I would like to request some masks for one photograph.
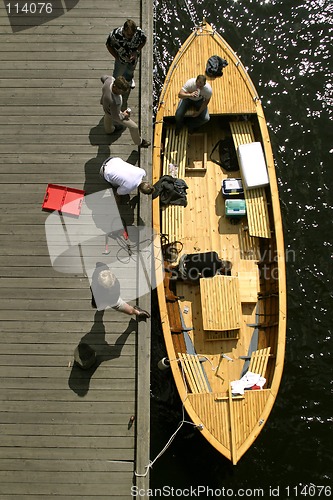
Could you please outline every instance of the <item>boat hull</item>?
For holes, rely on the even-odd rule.
[[[266,422],[277,395],[283,371],[286,325],[286,293],[283,231],[272,148],[262,106],[253,84],[241,63],[226,41],[206,23],[194,31],[184,43],[169,69],[159,100],[154,134],[153,175],[155,182],[163,176],[172,173],[187,183],[187,206],[162,206],[158,197],[153,202],[153,222],[155,231],[161,236],[155,248],[158,299],[162,326],[167,352],[176,386],[187,413],[203,435],[221,454],[236,464],[255,440]],[[240,145],[256,142],[261,144],[270,184],[244,190],[247,213],[245,217],[232,218],[226,212],[226,200],[221,191],[223,181],[235,177],[244,179],[237,163],[232,173],[216,165],[209,156],[220,139],[232,141],[236,151]],[[179,101],[178,92],[187,79],[204,73],[208,58],[216,53],[229,62],[221,78],[206,78],[212,87],[213,95],[209,105],[210,121],[192,135],[188,134],[186,125],[178,136],[175,132],[174,116]],[[226,274],[189,282],[179,275],[179,265],[186,255],[207,255],[213,252],[232,266]],[[232,391],[231,381],[239,380],[251,366],[266,380],[261,390],[245,390],[244,394],[235,395]],[[176,164],[176,172],[169,169]]]

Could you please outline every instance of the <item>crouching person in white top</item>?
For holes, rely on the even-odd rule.
[[[120,284],[118,280],[106,264],[97,261],[92,277],[91,288],[92,296],[91,303],[92,307],[100,311],[110,307],[117,311],[123,312],[128,315],[135,315],[137,320],[145,320],[150,317],[149,313],[138,306],[131,306],[122,299],[120,295]]]
[[[107,134],[111,134],[116,130],[120,130],[124,127],[128,128],[132,137],[133,143],[143,148],[147,148],[150,146],[150,142],[141,138],[138,126],[130,117],[130,110],[121,111],[122,103],[122,95],[128,92],[130,87],[128,82],[121,76],[115,78],[111,76],[105,75],[100,78],[103,84],[100,103],[103,107],[104,113],[104,129]]]
[[[104,162],[100,170],[100,174],[116,191],[116,195],[129,195],[134,189],[138,188],[141,193],[149,195],[154,192],[154,187],[149,182],[141,180],[146,176],[146,171],[127,162],[118,157],[111,157]]]

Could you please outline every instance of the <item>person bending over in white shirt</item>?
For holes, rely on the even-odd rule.
[[[129,195],[134,189],[138,188],[141,193],[149,195],[153,193],[154,187],[149,182],[141,180],[146,176],[146,171],[127,162],[118,157],[111,157],[105,160],[100,170],[100,175],[110,184],[116,189],[116,194],[121,195]]]

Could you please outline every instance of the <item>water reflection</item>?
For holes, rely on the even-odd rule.
[[[278,0],[264,1],[250,0],[226,1],[155,0],[154,91],[155,107],[167,71],[174,56],[194,25],[205,17],[227,40],[247,68],[260,96],[269,126],[276,164],[284,227],[286,248],[294,252],[295,258],[287,262],[288,302],[288,333],[285,372],[278,398],[268,425],[261,434],[260,446],[255,445],[236,468],[229,468],[228,464],[206,447],[200,437],[185,432],[175,442],[161,462],[157,462],[152,472],[153,484],[190,484],[205,480],[207,484],[231,486],[250,484],[259,487],[265,483],[294,485],[308,482],[328,484],[332,477],[332,456],[330,448],[332,418],[330,412],[332,361],[332,247],[331,226],[333,205],[332,188],[333,183],[331,131],[332,127],[331,35],[333,4],[327,0]],[[156,412],[153,423],[153,449],[158,452],[179,422],[180,404],[172,390],[172,380],[157,375],[157,382],[151,383]],[[157,361],[163,356],[163,338],[159,339]],[[166,393],[172,394],[172,402],[167,402]],[[316,452],[316,464],[312,459]]]

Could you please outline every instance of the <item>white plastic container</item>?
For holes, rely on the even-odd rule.
[[[239,145],[237,152],[242,177],[244,184],[247,189],[268,185],[269,183],[268,174],[262,146],[260,142],[252,142],[254,143],[243,144]]]

